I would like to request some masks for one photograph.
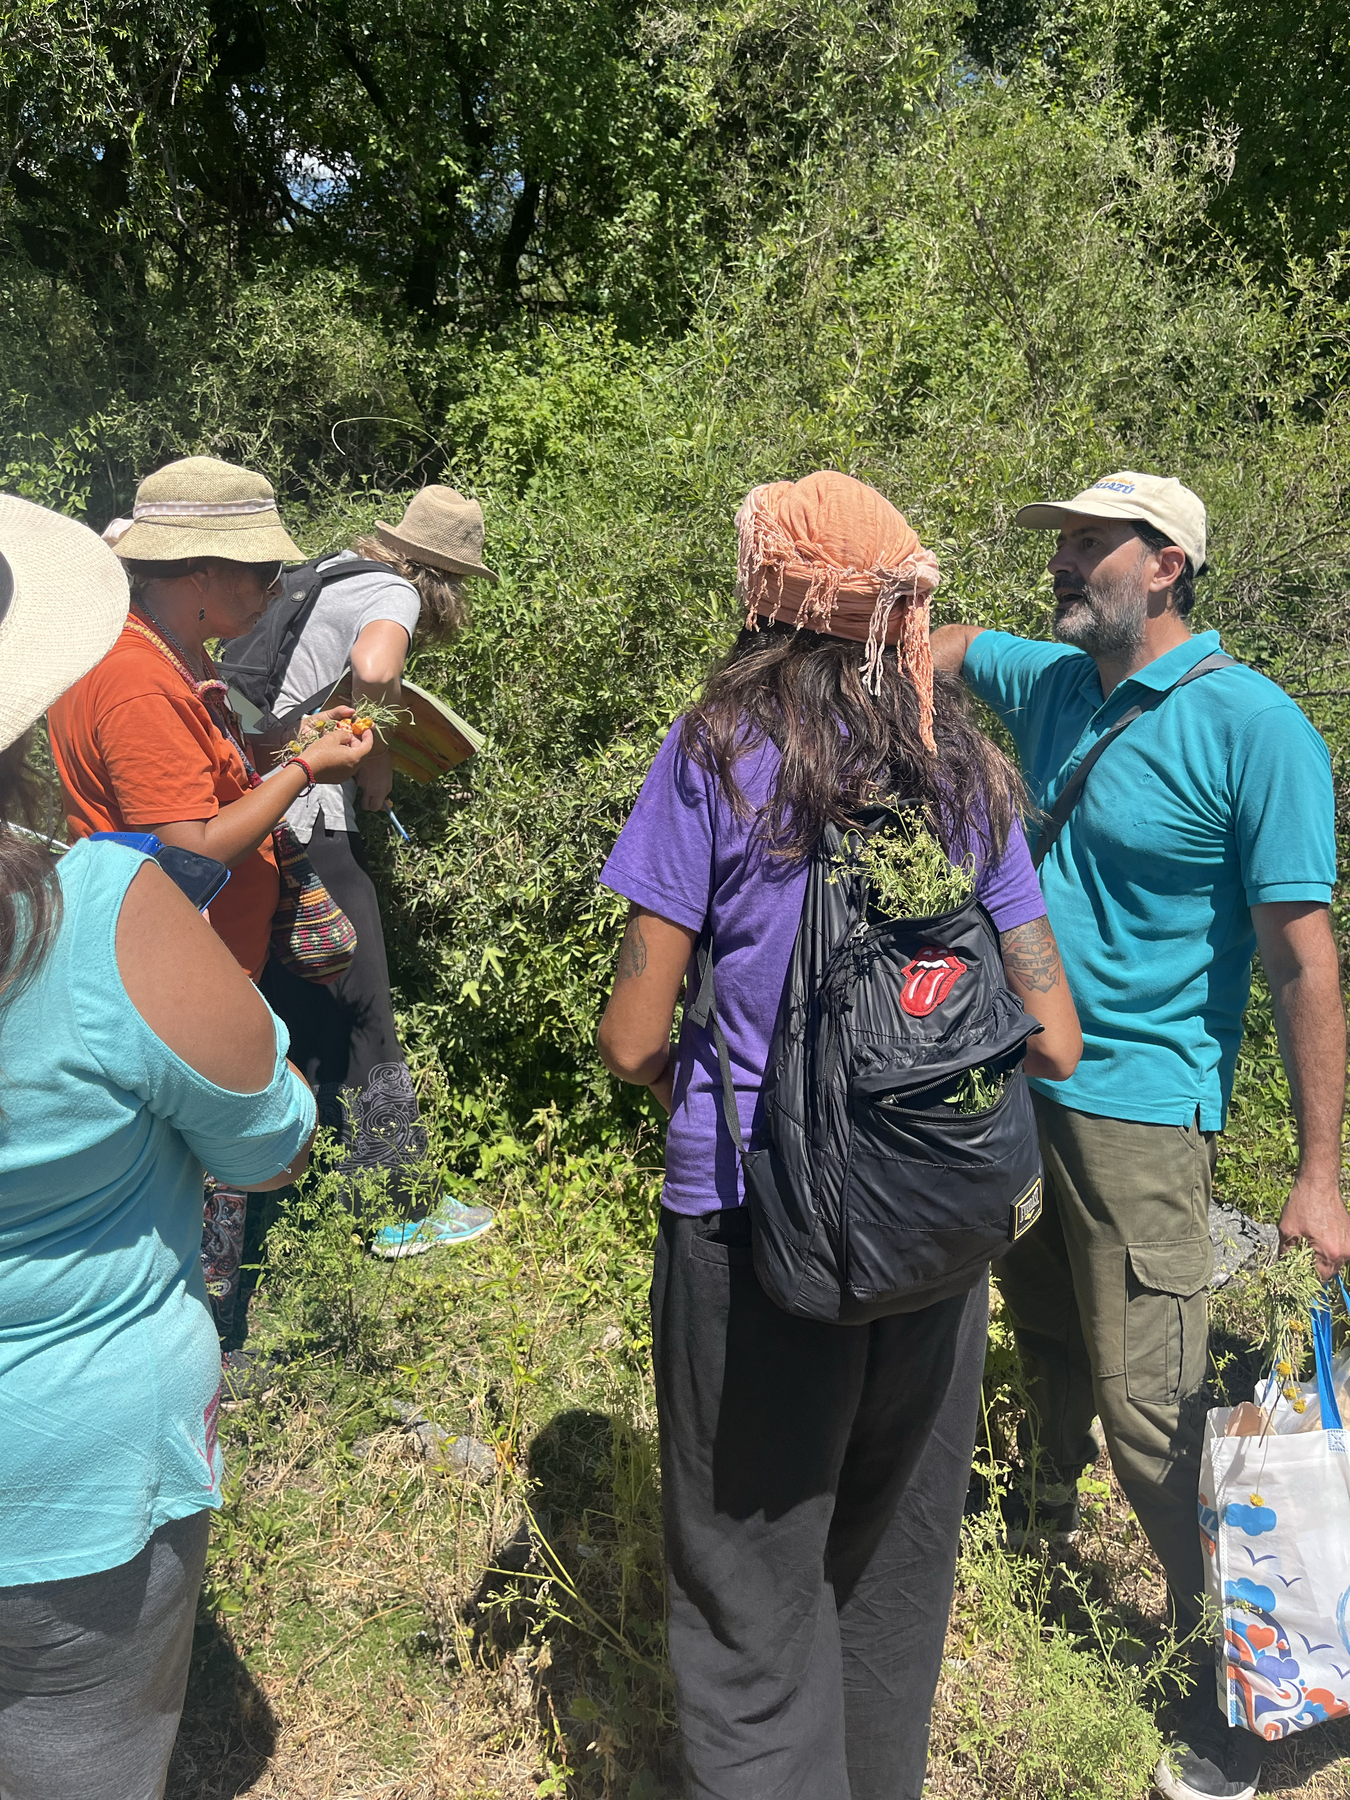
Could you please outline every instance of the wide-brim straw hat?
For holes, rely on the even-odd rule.
[[[102,659],[119,636],[128,611],[128,577],[117,557],[93,531],[75,521],[17,497],[0,494],[0,750],[14,743],[63,693]]]
[[[381,542],[411,560],[457,575],[498,582],[498,576],[482,563],[485,533],[481,504],[445,486],[431,485],[421,490],[409,504],[397,529],[380,520],[374,527]]]
[[[242,563],[299,562],[305,559],[282,525],[271,484],[258,472],[208,456],[194,456],[174,461],[145,478],[137,489],[130,528],[116,542],[116,555],[129,561],[177,561],[211,557]]]

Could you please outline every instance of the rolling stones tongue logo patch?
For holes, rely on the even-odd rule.
[[[904,967],[899,1004],[911,1016],[922,1017],[932,1013],[948,996],[960,975],[966,971],[967,965],[955,955],[937,946],[926,946]]]

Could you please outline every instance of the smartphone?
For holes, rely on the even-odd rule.
[[[171,845],[166,845],[152,833],[101,832],[91,834],[90,841],[104,840],[122,843],[152,858],[198,909],[204,911],[230,879],[230,871],[223,862]]]
[[[219,894],[230,878],[230,869],[220,861],[170,845],[163,845],[153,858],[165,873],[174,881],[198,909],[204,911]]]

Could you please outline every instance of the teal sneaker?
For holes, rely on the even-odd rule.
[[[388,1259],[393,1259],[422,1254],[438,1248],[461,1245],[479,1238],[491,1228],[495,1215],[491,1208],[468,1206],[447,1195],[436,1210],[423,1219],[385,1226],[375,1233],[370,1246],[373,1255]]]

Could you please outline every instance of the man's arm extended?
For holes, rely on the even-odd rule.
[[[930,646],[934,667],[939,672],[960,675],[966,653],[972,641],[985,627],[960,624],[949,624],[937,628],[930,633]]]
[[[1286,1248],[1302,1240],[1312,1245],[1320,1275],[1327,1280],[1350,1259],[1350,1218],[1340,1194],[1341,1136],[1346,1070],[1346,1034],[1337,955],[1326,906],[1310,902],[1256,904],[1251,910],[1262,961],[1272,993],[1280,1049],[1291,1091],[1299,1141],[1299,1168],[1280,1221],[1281,1242]]]

